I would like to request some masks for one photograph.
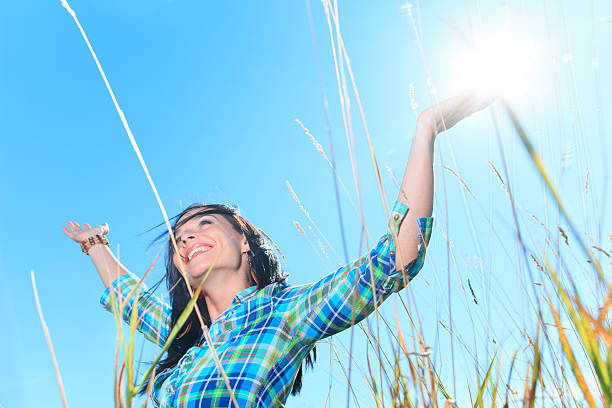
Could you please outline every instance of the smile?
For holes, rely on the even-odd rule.
[[[187,258],[187,262],[190,262],[193,258],[199,254],[204,253],[213,248],[209,245],[197,244],[189,250],[186,257]]]

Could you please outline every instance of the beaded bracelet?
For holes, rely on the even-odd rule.
[[[83,253],[90,255],[88,253],[92,246],[93,246],[97,244],[102,244],[108,246],[110,246],[109,242],[105,236],[103,235],[93,235],[95,236],[90,236],[87,240],[80,243],[81,247]]]

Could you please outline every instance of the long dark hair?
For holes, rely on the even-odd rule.
[[[288,274],[282,270],[279,260],[274,253],[272,248],[265,240],[263,235],[247,220],[240,215],[236,209],[222,204],[192,204],[170,220],[176,220],[172,228],[174,233],[181,226],[193,218],[199,216],[215,214],[223,216],[238,233],[244,234],[250,249],[248,254],[253,273],[249,277],[258,290],[263,288],[272,283],[287,281]],[[199,319],[194,308],[183,326],[181,333],[175,337],[168,349],[166,358],[160,361],[156,368],[157,373],[175,366],[184,354],[200,340],[203,333]],[[167,246],[166,270],[165,279],[171,301],[171,329],[175,326],[179,317],[191,299],[185,280],[174,263],[174,246],[169,242]],[[316,358],[316,348],[313,348],[312,353],[307,355],[304,362],[299,368],[291,391],[292,395],[298,394],[302,387],[303,366],[312,368]],[[210,326],[211,322],[205,299],[201,296],[196,303],[205,325]],[[168,232],[166,231],[156,238],[154,242],[167,238]],[[141,395],[146,392],[146,388],[140,390]]]

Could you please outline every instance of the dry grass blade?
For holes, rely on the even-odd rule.
[[[318,152],[329,162],[329,160],[324,151],[321,145],[314,137],[310,132],[308,128],[306,128],[300,120],[296,118],[295,120],[298,125],[302,128],[305,133],[309,138],[315,147]]]
[[[300,234],[305,234],[305,232],[298,221],[294,220],[292,220],[292,221],[294,225]]]
[[[555,322],[559,335],[563,352],[564,352],[573,372],[579,386],[590,407],[597,407],[597,405],[580,369],[568,340],[561,325],[558,313],[551,301],[549,303],[550,307],[555,320]]]
[[[608,252],[597,246],[592,246],[592,248],[593,248],[604,254],[606,257],[611,258],[611,256]]]
[[[569,246],[568,237],[566,233],[562,228],[563,227],[558,226],[558,229],[562,236],[564,240],[565,244]]]
[[[62,5],[73,18],[92,56],[101,75],[126,132],[128,136],[133,149],[136,154],[145,174],[151,188],[155,196],[164,219],[174,250],[178,253],[176,242],[166,211],[138,146],[134,138],[125,116],[123,112],[120,108],[113,91],[89,40],[75,13],[71,8],[66,0],[60,0]],[[209,338],[207,326],[204,323],[199,308],[195,308],[197,316],[201,325],[215,362],[228,390],[235,408],[239,408],[237,401],[226,374],[218,359],[213,345]],[[184,274],[184,266],[182,260],[179,259],[180,264],[178,269],[185,280],[187,280]],[[186,285],[190,295],[193,296],[193,291],[190,285]]]
[[[380,197],[386,219],[389,218],[389,211],[386,204],[387,203],[386,194],[379,169],[366,120],[364,111],[359,94],[347,51],[340,31],[339,23],[337,14],[338,10],[333,8],[328,0],[325,3],[329,11],[335,25],[339,47],[339,51],[346,62],[346,66],[351,82],[353,93],[355,97],[362,122],[363,127],[368,145],[368,148],[373,166]]]
[[[369,378],[367,379],[370,381],[375,399],[377,408],[381,408],[380,402],[380,398],[378,390],[376,381],[372,372],[369,356],[367,354],[366,358]]]
[[[290,183],[286,180],[286,184],[293,198],[296,202],[308,220],[314,227],[324,240],[326,244],[332,251],[340,262],[342,262],[342,259],[331,244],[320,230],[317,225],[314,221],[301,203],[297,195],[294,191]],[[321,242],[320,245],[321,249],[325,252],[325,251],[323,246]]]
[[[153,388],[155,376],[155,369],[150,377],[147,387],[146,393],[147,397],[144,402],[142,406],[142,408],[146,408],[148,404],[149,398],[147,398],[151,395]]]
[[[135,388],[140,389],[143,387],[145,382],[149,381],[149,377],[154,371],[156,366],[170,346],[172,342],[182,328],[193,309],[198,310],[195,306],[198,298],[202,290],[203,284],[214,267],[217,261],[224,251],[223,248],[216,256],[190,300],[172,328],[161,351],[145,373],[142,378],[143,382]],[[202,328],[207,342],[208,342],[212,356],[216,363],[217,367],[221,367],[221,374],[230,390],[233,396],[233,392],[229,386],[229,381],[226,376],[225,371],[223,370],[219,359],[208,334],[208,326],[203,325]]]
[[[497,398],[499,394],[499,383],[501,376],[501,361],[499,361],[497,367],[496,378],[495,383],[492,387],[492,391],[491,406],[496,408],[497,404]]]
[[[508,407],[509,395],[511,391],[511,389],[509,385],[512,377],[512,374],[517,357],[519,351],[520,350],[516,349],[513,355],[507,381],[506,384],[507,389],[506,390],[505,400],[504,404],[504,408]]]
[[[541,272],[544,272],[544,268],[543,267],[538,261],[533,254],[530,254],[530,258],[533,260],[537,267]]]
[[[532,214],[530,214],[533,219],[540,224],[545,231],[548,232],[548,228],[536,215]]]
[[[569,363],[577,383],[589,405],[593,408],[597,406],[593,396],[587,384],[574,354],[561,323],[558,312],[554,306],[552,301],[549,297],[549,306],[555,321],[555,325],[559,334],[562,349]],[[550,268],[547,263],[547,268],[551,274],[558,288],[562,292],[564,292],[556,278],[556,274]]]
[[[342,179],[337,172],[336,168],[332,162],[327,156],[324,151],[322,147],[310,132],[309,129],[304,126],[300,120],[295,119],[296,123],[302,128],[313,144],[318,152],[323,156],[328,164],[334,175],[334,179],[339,183],[343,190],[346,196],[356,213],[360,213]],[[297,196],[292,190],[292,195],[295,201],[299,203],[299,199],[298,201]]]
[[[449,171],[461,184],[473,198],[476,198],[474,194],[461,177],[452,169],[442,164],[441,163],[441,167]]]
[[[584,185],[585,190],[585,194],[587,194],[588,196],[589,190],[589,186],[590,170],[586,172],[587,173],[585,181],[585,187]]]
[[[588,246],[586,245],[579,232],[565,208],[560,195],[546,170],[540,157],[536,152],[534,147],[527,135],[523,127],[515,113],[506,101],[502,100],[505,109],[523,145],[527,151],[548,191],[553,198],[559,210],[568,224],[570,230],[577,240],[580,246],[591,262],[597,274],[598,279],[602,284],[606,281],[600,264],[594,257]]]
[[[599,321],[597,322],[603,323],[606,319],[608,315],[609,310],[612,305],[612,283],[608,288],[608,294],[605,299],[603,305],[600,309],[599,315],[597,320]]]
[[[547,262],[547,268],[557,287],[557,291],[566,310],[577,332],[582,346],[587,353],[590,360],[591,366],[594,371],[599,387],[602,392],[602,396],[606,399],[607,407],[612,403],[612,396],[610,387],[611,383],[611,376],[606,367],[608,365],[603,359],[600,352],[600,341],[595,330],[590,326],[589,321],[592,317],[583,306],[578,296],[570,297],[561,285],[556,274]]]
[[[478,302],[475,293],[473,289],[469,277],[468,279],[468,285],[473,298],[474,303],[477,305],[478,305]]]
[[[483,396],[490,376],[491,370],[495,361],[496,355],[497,355],[497,351],[496,351],[492,359],[486,374],[479,388],[476,400],[474,407],[484,407],[483,402]]]
[[[118,399],[119,403],[122,408],[125,406],[123,402],[124,398],[123,399],[124,394],[123,390],[125,367],[125,360],[121,365],[119,372],[118,379],[116,386],[117,393],[116,398]]]
[[[418,115],[417,110],[418,106],[415,99],[415,91],[413,83],[411,82],[409,86],[410,105],[416,118],[418,118]]]
[[[271,243],[274,248],[284,261],[286,261],[286,259],[284,255],[278,246],[266,232],[259,228],[258,227],[258,231]]]
[[[503,188],[507,190],[507,187],[500,173],[491,161],[488,161],[490,165],[494,171],[496,175],[502,184]]]
[[[58,365],[56,359],[50,335],[48,328],[45,321],[40,303],[35,280],[34,270],[31,270],[31,278],[35,300],[39,316],[43,329],[48,347],[50,352],[59,389],[62,401],[63,407],[67,408],[68,406],[62,381]]]
[[[534,404],[535,400],[537,384],[541,374],[540,372],[541,368],[541,356],[539,348],[539,338],[540,334],[539,329],[540,326],[538,326],[538,331],[535,344],[534,345],[534,360],[532,364],[532,375],[530,384],[526,394],[525,395],[525,399],[527,407],[532,408]]]
[[[606,344],[609,349],[612,349],[612,335],[603,326],[601,322],[585,310],[581,304],[577,305],[578,309],[582,315],[584,315],[594,327],[594,330]]]

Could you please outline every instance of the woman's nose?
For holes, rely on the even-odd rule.
[[[191,234],[187,235],[186,235],[182,237],[181,238],[181,243],[185,245],[186,246],[188,245],[190,241],[196,238],[195,235]]]

